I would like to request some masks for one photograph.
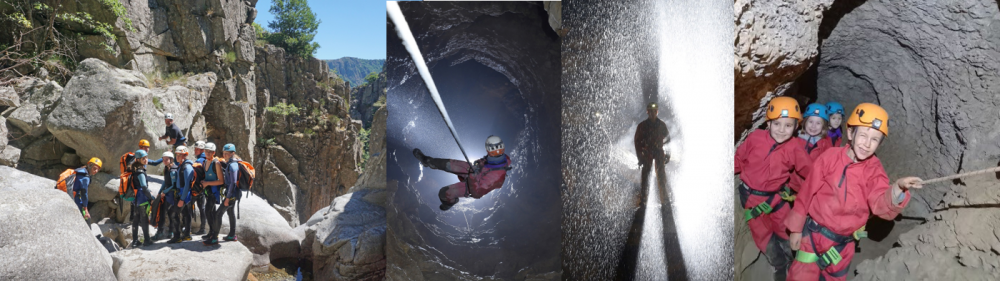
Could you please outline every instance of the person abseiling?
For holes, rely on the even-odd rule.
[[[805,148],[811,159],[815,159],[824,151],[832,146],[831,140],[826,139],[828,131],[827,129],[829,117],[827,113],[827,106],[820,104],[814,103],[807,106],[806,110],[803,114],[804,119],[799,137],[806,141]]]
[[[842,126],[843,119],[845,115],[844,107],[840,103],[831,101],[826,104],[827,110],[829,117],[830,128],[828,133],[828,137],[831,143],[831,147],[838,147],[842,146]]]
[[[150,204],[153,200],[148,190],[148,184],[146,174],[146,165],[148,162],[147,151],[140,149],[133,152],[136,158],[131,164],[130,170],[132,174],[128,183],[131,185],[135,193],[132,202],[132,241],[131,248],[135,248],[141,246],[148,246],[154,244],[150,238],[149,225]],[[143,243],[139,243],[138,236],[140,226],[141,226],[144,238]]]
[[[204,196],[201,197],[207,202],[203,203],[199,202],[200,206],[204,206],[204,212],[206,216],[202,218],[202,226],[196,234],[204,234],[206,228],[210,230],[211,226],[215,219],[216,215],[216,205],[220,203],[219,196],[221,186],[225,184],[223,177],[224,174],[221,159],[216,157],[216,145],[210,142],[205,145],[206,162],[205,167],[205,176],[202,183],[204,187]],[[203,235],[203,240],[209,235]]]
[[[167,143],[173,146],[175,150],[178,146],[184,146],[186,139],[183,135],[180,129],[173,121],[173,117],[171,113],[165,113],[165,121],[166,125],[165,134],[158,139],[161,140],[168,139]]]
[[[792,190],[800,189],[789,178],[796,177],[803,177],[807,174],[811,160],[804,149],[805,141],[792,135],[803,117],[797,101],[789,97],[782,96],[773,98],[766,109],[767,129],[753,131],[737,149],[735,156],[734,173],[739,175],[741,183],[739,187],[740,202],[745,210],[743,219],[748,225],[757,248],[764,253],[769,263],[774,269],[774,280],[785,280],[787,270],[792,258],[787,235],[783,222],[789,211],[788,204],[779,194],[787,183]]]
[[[223,238],[226,241],[237,241],[236,230],[236,218],[233,208],[237,200],[241,199],[242,193],[238,187],[239,167],[240,158],[235,153],[235,145],[230,143],[223,146],[223,155],[227,168],[225,169],[223,178],[225,187],[224,198],[221,205],[217,209],[208,236],[203,238],[205,245],[217,245],[221,227],[222,216],[227,214],[229,221],[229,235]]]
[[[83,218],[89,223],[91,218],[88,209],[89,198],[88,195],[88,190],[92,176],[97,174],[102,167],[102,162],[98,157],[93,157],[87,162],[85,166],[78,168],[74,171],[76,175],[73,181],[74,202],[75,202],[81,212]]]
[[[789,280],[845,280],[855,251],[855,240],[862,238],[864,226],[872,214],[886,220],[892,220],[903,210],[910,200],[910,189],[922,187],[921,179],[914,177],[901,178],[891,185],[880,160],[874,153],[888,136],[889,114],[877,104],[863,103],[855,108],[847,122],[847,146],[829,149],[814,162],[794,206],[784,222],[790,232],[790,248],[798,251],[789,271]]]
[[[638,124],[634,137],[634,143],[635,149],[641,168],[641,183],[640,200],[645,195],[648,189],[648,178],[651,171],[655,167],[657,182],[657,189],[660,193],[660,198],[661,202],[666,202],[666,184],[665,163],[669,161],[669,157],[664,150],[664,144],[668,142],[669,134],[666,124],[658,118],[658,106],[656,102],[652,102],[647,105],[646,113],[648,118]]]
[[[461,160],[434,158],[426,156],[418,149],[414,149],[413,153],[423,166],[451,173],[458,176],[459,182],[439,189],[439,198],[442,202],[440,210],[447,210],[458,203],[460,197],[470,197],[478,199],[490,192],[503,186],[511,162],[509,157],[505,153],[504,143],[498,136],[489,136],[486,141],[487,156],[476,160],[471,168],[467,162]]]

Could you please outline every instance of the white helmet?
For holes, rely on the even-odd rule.
[[[171,151],[167,151],[163,153],[162,156],[163,157],[175,158],[173,153],[169,152]]]
[[[499,137],[490,135],[487,139],[485,145],[489,156],[500,156],[504,154],[504,145],[502,141]]]
[[[205,141],[197,141],[195,145],[196,148],[199,149],[205,149]]]
[[[205,144],[204,149],[210,151],[215,152],[216,150],[216,146],[214,143],[210,142],[209,142]]]
[[[178,154],[187,154],[187,150],[186,146],[179,146],[175,149],[175,153]]]
[[[165,115],[165,119],[173,120],[173,115],[170,113],[166,113]]]

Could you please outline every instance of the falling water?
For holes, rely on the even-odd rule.
[[[627,2],[582,0],[564,3],[564,25],[571,31],[563,40],[563,135],[564,173],[563,260],[564,278],[576,280],[666,280],[669,272],[681,268],[686,269],[686,277],[692,280],[720,280],[732,277],[732,182],[732,143],[731,120],[726,113],[732,111],[733,78],[731,54],[732,10],[723,2],[715,3],[635,0]],[[656,179],[649,180],[649,186],[641,187],[632,140],[636,125],[645,117],[644,104],[651,101],[660,103],[660,117],[666,124],[672,136],[668,148],[671,158],[666,167],[666,206],[661,206]],[[649,192],[641,206],[636,206],[635,200],[643,187]]]

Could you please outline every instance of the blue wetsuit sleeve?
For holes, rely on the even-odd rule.
[[[90,177],[77,177],[74,184],[74,188],[76,191],[77,197],[75,201],[81,211],[86,207],[89,200],[88,195],[88,190],[90,182]]]
[[[157,166],[161,164],[162,164],[163,160],[161,157],[160,159],[154,160],[148,160],[147,165]]]
[[[227,191],[225,196],[228,198],[237,198],[236,194],[239,192],[237,183],[238,177],[239,168],[239,164],[234,161],[232,161],[228,164],[229,168],[225,172],[225,183]]]
[[[187,204],[191,199],[191,195],[190,191],[191,187],[191,181],[188,179],[191,179],[193,175],[193,167],[184,165],[183,173],[183,178],[182,176],[183,181],[181,191],[182,196],[183,194],[183,201]]]

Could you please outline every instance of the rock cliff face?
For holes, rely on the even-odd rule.
[[[122,2],[132,23],[132,30],[97,0],[66,3],[67,12],[86,11],[97,19],[115,23],[116,42],[109,42],[114,52],[84,44],[78,46],[80,63],[69,82],[63,86],[44,77],[26,77],[2,91],[4,125],[4,145],[0,146],[0,163],[52,178],[63,170],[81,165],[91,157],[100,157],[105,163],[102,173],[119,174],[118,156],[136,149],[139,138],[153,142],[151,156],[156,157],[172,147],[157,139],[164,131],[163,114],[171,113],[191,144],[198,140],[213,141],[219,147],[227,143],[234,143],[240,156],[266,172],[261,174],[258,192],[294,227],[353,186],[358,176],[362,143],[357,138],[361,123],[350,118],[349,85],[333,75],[323,61],[286,56],[284,50],[269,45],[255,46],[255,35],[251,24],[256,13],[253,1],[209,1],[192,6],[182,1]],[[266,109],[280,104],[296,105],[298,113],[282,114]],[[118,188],[110,176],[94,185]],[[61,31],[80,31],[85,27],[65,25]],[[374,111],[369,107],[364,111],[370,117]],[[149,173],[158,174],[161,169],[153,168]]]
[[[121,1],[134,29],[127,28],[123,19],[116,18],[100,1],[86,0],[63,3],[68,12],[86,11],[101,21],[114,22],[116,42],[104,42],[102,37],[85,35],[77,47],[79,65],[65,84],[39,70],[0,91],[0,164],[49,178],[44,188],[51,189],[58,174],[68,168],[79,167],[91,157],[100,157],[105,163],[90,185],[90,209],[98,228],[122,245],[130,241],[130,230],[123,229],[130,207],[116,204],[119,168],[118,157],[136,149],[139,138],[153,142],[151,157],[156,158],[171,147],[157,138],[164,133],[163,115],[169,112],[192,144],[197,140],[213,141],[220,148],[227,143],[235,143],[239,157],[251,162],[258,171],[253,196],[242,211],[248,213],[236,225],[242,243],[198,256],[205,261],[218,261],[217,254],[238,255],[239,263],[217,274],[203,276],[208,279],[242,279],[251,266],[261,266],[276,258],[314,258],[301,248],[305,234],[293,229],[328,206],[337,198],[357,186],[362,145],[357,136],[363,124],[350,118],[349,85],[332,73],[323,61],[288,56],[282,49],[269,45],[255,45],[255,32],[250,24],[256,15],[256,1],[208,0],[193,4],[183,0]],[[331,243],[323,249],[323,271],[340,276],[384,276],[384,195],[358,195],[381,206],[357,209],[354,214],[377,219],[360,221],[365,229],[382,229],[366,235],[362,244],[348,243],[362,257],[355,259],[343,255],[342,244],[329,238],[337,223],[311,234]],[[144,253],[124,251],[116,255],[114,273],[120,278],[172,278],[172,273],[202,271],[196,267],[176,267],[176,271],[148,273],[148,261],[177,262],[169,253],[192,249],[187,244],[174,247],[160,247]],[[365,186],[379,186],[371,178],[380,171],[384,190],[384,145],[371,145],[382,150],[368,163],[381,163],[383,168],[369,167]],[[31,176],[9,167],[0,167],[0,182],[18,182]],[[336,232],[337,239],[352,240],[352,228]],[[61,32],[87,31],[83,26],[61,25]],[[385,117],[384,109],[378,127],[384,137]],[[346,270],[337,266],[355,264],[360,269]],[[150,168],[149,174],[159,174],[163,166]],[[45,251],[31,251],[33,257],[41,257]],[[110,52],[99,46],[102,42],[112,46]],[[293,104],[298,111],[279,110]],[[378,108],[370,108],[369,121]],[[54,272],[51,279],[64,276]],[[86,275],[100,280],[100,275]],[[107,273],[112,274],[109,260]]]
[[[386,96],[386,79],[385,72],[382,72],[374,82],[356,87],[351,90],[351,110],[350,114],[352,119],[361,120],[364,128],[369,129],[372,125],[372,120],[376,111],[385,106]],[[381,104],[377,104],[380,100]]]
[[[815,99],[821,102],[839,101],[849,110],[861,102],[881,104],[890,114],[890,135],[879,148],[878,155],[891,179],[907,176],[930,178],[994,167],[1000,154],[1000,145],[994,141],[998,137],[996,111],[1000,101],[995,93],[1000,85],[1000,36],[995,27],[1000,25],[1000,10],[996,1],[954,1],[945,3],[910,1],[840,1],[819,4],[822,23],[791,28],[789,34],[805,38],[818,35],[821,40],[814,74],[798,77],[802,72],[790,76],[779,68],[756,67],[754,82],[779,80],[788,89],[798,88],[807,95],[815,86]],[[926,219],[924,223],[891,239],[861,243],[866,261],[855,260],[857,280],[940,279],[992,280],[997,278],[995,232],[981,219],[997,216],[995,180],[987,176],[974,176],[950,182],[928,185],[918,192],[903,213],[904,221]],[[734,8],[737,12],[737,60],[736,105],[737,135],[751,126],[740,127],[749,112],[759,109],[767,97],[758,103],[753,92],[766,93],[774,88],[769,84],[751,83],[739,74],[746,61],[740,54],[778,54],[781,59],[796,58],[792,54],[813,52],[817,45],[782,42],[785,34],[762,35],[758,45],[741,45],[741,36],[784,24],[753,24],[740,18],[739,11],[753,11],[753,5],[741,6],[739,0]],[[740,254],[745,238],[737,238],[737,273],[744,271],[739,262],[752,259],[756,250],[750,245]],[[772,9],[760,11],[763,18],[802,17],[805,13]],[[783,65],[790,69],[809,68],[805,64],[793,61]],[[888,252],[873,253],[872,249],[892,247]],[[746,231],[737,221],[737,236]],[[978,218],[979,224],[971,222],[970,217]]]
[[[797,1],[793,0],[767,1],[737,0],[734,4],[734,20],[736,25],[734,53],[735,91],[735,135],[738,141],[742,139],[747,131],[762,124],[763,111],[759,110],[773,97],[787,94],[794,81],[814,63],[819,53],[817,48],[820,40],[818,30],[823,19],[823,14],[832,4],[834,0],[817,0]]]

